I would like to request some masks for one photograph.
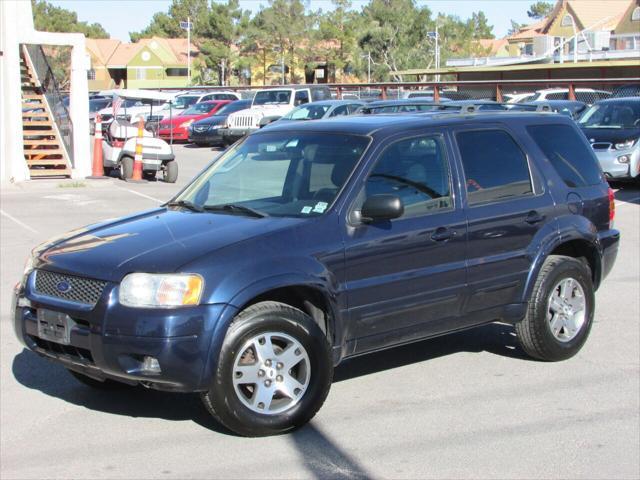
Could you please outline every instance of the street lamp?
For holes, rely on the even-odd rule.
[[[275,52],[280,52],[281,54],[281,60],[282,80],[282,85],[285,85],[286,81],[285,71],[284,54],[284,48],[280,47],[281,46],[277,46],[273,48],[274,53]]]
[[[367,55],[361,55],[362,58],[367,58],[368,60],[368,79],[367,83],[370,84],[371,82],[371,53],[372,52],[368,51]]]
[[[439,70],[440,66],[440,56],[439,33],[439,27],[436,21],[435,31],[427,32],[427,37],[433,39],[435,42],[435,58],[436,70]],[[436,74],[435,79],[436,83],[440,81],[440,75]]]

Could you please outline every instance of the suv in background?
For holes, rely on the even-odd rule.
[[[332,99],[328,86],[302,85],[291,87],[281,87],[257,90],[253,98],[251,108],[231,114],[227,119],[225,127],[219,130],[225,139],[225,143],[230,144],[250,133],[282,117],[298,106],[311,102]]]
[[[213,92],[190,92],[182,94],[176,97],[171,104],[167,103],[160,109],[156,110],[146,118],[146,123],[150,125],[150,129],[154,130],[158,130],[158,125],[162,120],[179,115],[195,104],[215,100],[224,100],[235,101],[241,98],[240,94],[230,91],[217,91]]]
[[[549,88],[551,89],[538,90],[532,97],[524,99],[518,101],[518,103],[531,102],[540,102],[548,100],[569,100],[569,90],[566,88]],[[600,90],[596,90],[589,88],[576,88],[574,91],[575,99],[588,105],[590,105],[600,100],[607,99],[613,96],[611,92]]]
[[[573,357],[585,344],[594,320],[594,293],[615,263],[620,235],[613,227],[615,201],[591,148],[572,119],[552,113],[497,112],[493,113],[344,116],[324,121],[286,123],[256,132],[226,151],[167,204],[124,218],[102,222],[51,240],[34,249],[15,288],[12,317],[19,340],[33,351],[66,367],[81,383],[105,389],[117,382],[168,391],[199,392],[208,411],[229,429],[249,437],[287,432],[308,422],[322,405],[331,387],[334,366],[346,358],[497,321],[513,324],[523,350],[536,360],[557,361]]]

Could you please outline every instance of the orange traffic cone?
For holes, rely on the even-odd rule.
[[[134,160],[134,164],[133,171],[131,179],[125,179],[129,182],[141,183],[145,181],[142,178],[142,156],[143,144],[142,142],[144,130],[144,121],[140,118],[138,125],[138,134],[136,140],[136,146]]]
[[[103,155],[102,144],[103,139],[102,135],[101,116],[97,114],[95,120],[94,145],[92,167],[92,174],[85,178],[92,179],[104,179],[109,178],[104,175]]]

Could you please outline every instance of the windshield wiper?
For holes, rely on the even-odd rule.
[[[252,217],[259,218],[263,218],[268,216],[266,213],[259,211],[247,206],[239,204],[227,203],[229,204],[215,205],[206,205],[202,208],[207,211],[224,211],[232,213],[241,213]]]
[[[204,208],[192,202],[185,200],[178,200],[176,201],[171,201],[165,204],[165,206],[174,206],[183,207],[196,212],[204,212]]]

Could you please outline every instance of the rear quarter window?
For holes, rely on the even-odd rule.
[[[551,163],[566,185],[573,188],[599,184],[602,180],[602,175],[593,151],[588,147],[575,129],[567,125],[547,124],[549,125],[535,125],[527,127],[528,132]]]

